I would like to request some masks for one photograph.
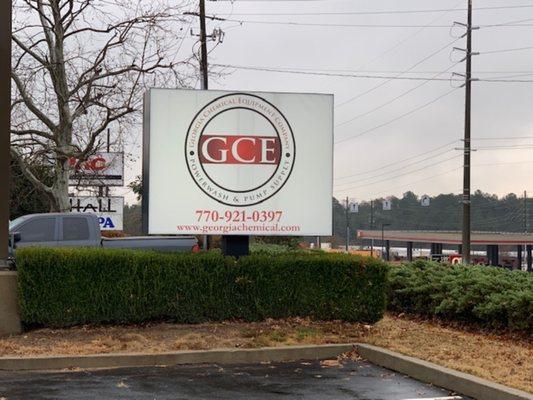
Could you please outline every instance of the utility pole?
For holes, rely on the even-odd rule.
[[[466,58],[465,109],[464,149],[463,186],[463,210],[462,233],[462,258],[464,264],[470,264],[471,260],[471,88],[472,78],[471,74],[472,66],[472,0],[468,0],[468,7],[467,38]]]
[[[206,27],[205,4],[205,0],[200,0],[200,6],[199,4],[200,12],[199,16],[200,20],[200,31],[201,53],[200,68],[202,76],[202,80],[201,89],[206,90],[208,89],[208,71],[207,48]]]
[[[200,55],[201,89],[204,90],[209,90],[208,71],[208,57],[207,46],[206,19],[205,0],[199,0],[199,13],[186,13],[186,15],[198,15],[200,24],[200,33],[199,35],[201,48]],[[236,236],[222,235],[222,249],[224,254],[238,257],[249,253],[249,237],[240,235]],[[212,40],[218,40],[219,43],[222,43],[224,36],[224,32],[219,29],[215,29],[209,37]],[[203,240],[203,249],[208,250],[210,246],[210,238],[208,235],[204,235]],[[208,18],[215,20],[223,20],[225,19],[211,16]]]
[[[0,269],[8,268],[9,226],[10,186],[10,145],[11,89],[11,58],[12,0],[0,1],[0,99]]]
[[[346,242],[345,247],[347,253],[349,250],[349,239],[350,235],[349,218],[349,199],[347,196],[346,201]]]
[[[199,0],[200,37],[201,49],[200,67],[201,77],[201,90],[208,90],[208,72],[207,47],[206,28],[205,5],[205,0]],[[210,238],[208,235],[204,235],[203,242],[203,249],[207,251],[210,246]]]

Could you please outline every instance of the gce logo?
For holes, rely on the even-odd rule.
[[[236,93],[219,97],[202,108],[195,116],[189,127],[185,142],[185,155],[190,174],[197,186],[206,194],[215,200],[226,205],[241,207],[261,203],[278,193],[289,179],[294,165],[296,152],[292,128],[283,114],[273,105],[257,95]]]

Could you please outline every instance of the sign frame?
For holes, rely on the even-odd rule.
[[[104,159],[108,156],[112,161],[110,162],[117,162],[118,174],[108,175],[104,174],[100,175],[94,174],[84,174],[73,170],[69,178],[69,186],[72,187],[120,187],[124,186],[124,173],[125,169],[124,164],[124,152],[98,152],[93,155],[89,156],[89,159],[100,156]]]
[[[143,159],[142,163],[143,177],[142,225],[144,234],[180,234],[211,235],[282,236],[330,236],[333,232],[333,224],[330,217],[333,211],[333,191],[334,139],[333,135],[334,125],[334,103],[332,94],[312,93],[248,91],[238,91],[216,90],[202,91],[191,89],[177,89],[151,88],[144,94],[143,131]],[[282,232],[257,232],[246,231],[241,233],[232,231],[208,232],[201,232],[181,231],[171,232],[167,229],[156,229],[149,227],[152,190],[150,179],[151,171],[151,151],[153,153],[152,143],[154,139],[151,135],[154,113],[151,95],[156,91],[188,92],[195,93],[196,98],[192,97],[188,102],[185,97],[180,101],[194,103],[196,115],[188,110],[182,114],[186,114],[179,121],[179,135],[175,142],[181,143],[181,148],[186,150],[188,131],[182,126],[186,125],[190,127],[200,111],[204,109],[215,100],[228,96],[235,95],[257,97],[262,97],[291,95],[310,96],[317,96],[317,103],[323,102],[323,105],[316,105],[316,107],[325,105],[322,113],[328,118],[323,120],[324,129],[317,128],[316,132],[332,151],[326,157],[327,159],[325,173],[329,174],[323,185],[327,186],[328,199],[327,204],[320,213],[328,216],[328,223],[316,222],[317,229],[304,229],[299,232],[286,231]],[[255,205],[259,207],[277,194],[281,188],[268,198],[252,204],[245,204],[249,208]],[[185,167],[184,171],[189,177],[193,178],[186,154],[183,159]],[[219,206],[224,206],[229,209],[242,208],[247,208],[239,205],[231,205],[220,202]],[[303,134],[298,137],[290,128],[295,142],[305,140]],[[201,190],[197,182],[187,181],[186,185],[194,186],[194,190]],[[301,154],[294,149],[294,156],[299,161]],[[181,166],[183,161],[176,161],[175,165],[180,165],[179,177],[182,173]],[[278,105],[276,102],[271,106],[277,110]],[[205,98],[199,93],[210,93]],[[166,126],[168,125],[170,118],[166,116]],[[323,203],[327,195],[323,194],[322,199]],[[323,193],[324,187],[318,189]],[[291,175],[294,168],[294,163],[291,169]],[[302,166],[298,173],[302,174]],[[185,226],[190,221],[184,221]],[[301,202],[307,201],[302,197]],[[193,190],[187,186],[187,190]],[[301,104],[302,109],[306,106]],[[159,138],[162,134],[158,132]],[[286,185],[284,181],[282,188]],[[283,108],[283,113],[287,112]],[[324,96],[321,100],[320,96]]]

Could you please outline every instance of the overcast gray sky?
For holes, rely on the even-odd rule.
[[[228,69],[229,74],[211,81],[210,89],[333,93],[335,97],[335,196],[349,196],[360,201],[387,195],[400,195],[410,189],[419,194],[460,193],[462,188],[461,152],[453,149],[461,147],[464,123],[464,89],[451,90],[462,83],[449,81],[452,72],[464,73],[464,63],[453,64],[464,56],[459,52],[451,53],[452,47],[465,47],[464,38],[451,43],[464,30],[448,28],[455,21],[466,22],[466,0],[394,0],[242,1],[207,1],[207,14],[245,22],[209,21],[208,32],[220,26],[226,33],[224,42],[210,53],[209,63],[255,68],[286,69],[299,73],[283,73],[242,69]],[[533,194],[533,82],[473,82],[472,145],[479,150],[473,154],[473,188],[500,195],[528,190]],[[473,58],[474,78],[533,80],[533,48],[512,51],[483,54],[484,52],[533,47],[533,0],[475,0],[474,25],[490,25],[506,23],[513,25],[484,27],[474,32],[474,50],[482,53]],[[325,74],[349,74],[442,79],[437,81],[386,79],[367,79],[333,76]],[[182,47],[183,56],[191,50],[195,38],[187,38]],[[140,162],[128,171],[131,176],[140,173]],[[406,11],[439,9],[435,12],[402,13]],[[317,15],[287,15],[295,13],[321,13]],[[399,25],[404,27],[378,27],[374,25]],[[326,75],[312,75],[307,72],[320,72]],[[368,27],[340,25],[373,25]]]

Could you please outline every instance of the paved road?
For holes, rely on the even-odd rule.
[[[298,362],[240,366],[185,366],[119,369],[90,371],[38,373],[32,372],[0,372],[0,399],[13,400],[61,400],[110,399],[131,400],[232,399],[250,400],[255,399],[299,399],[322,400],[337,399],[394,400],[446,398],[452,394],[362,361],[346,363],[341,369],[337,366],[324,367],[319,362],[307,363]]]

